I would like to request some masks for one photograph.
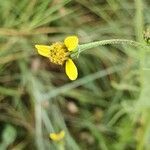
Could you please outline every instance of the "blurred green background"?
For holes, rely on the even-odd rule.
[[[150,150],[150,72],[149,68],[145,62],[145,56],[148,56],[143,49],[126,45],[110,45],[94,48],[83,52],[75,62],[79,71],[79,78],[75,81],[70,81],[66,76],[62,67],[53,64],[47,59],[38,55],[34,47],[35,44],[50,44],[56,41],[62,41],[67,35],[76,35],[80,38],[80,43],[87,43],[92,41],[119,38],[135,40],[144,44],[143,37],[143,32],[150,23],[150,1],[146,0],[47,0],[0,0],[0,150],[35,150],[33,149],[42,150],[80,150]],[[49,139],[49,133],[62,131],[61,130],[65,131],[64,145],[60,147],[60,143],[55,142]]]

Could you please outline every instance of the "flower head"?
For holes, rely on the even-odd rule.
[[[63,130],[58,133],[50,133],[49,138],[50,136],[50,139],[57,142],[62,140],[65,136],[65,132]]]
[[[69,36],[65,38],[64,42],[59,42],[53,43],[53,44],[49,46],[45,45],[35,45],[35,46],[37,49],[39,54],[50,59],[51,62],[60,65],[64,65],[65,63],[65,71],[70,80],[75,80],[77,78],[78,74],[77,68],[76,67],[70,56],[71,54],[72,53],[76,51],[78,47],[78,38],[75,36]]]

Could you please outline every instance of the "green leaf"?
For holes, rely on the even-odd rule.
[[[13,143],[16,138],[16,133],[17,135],[15,128],[13,126],[9,125],[7,125],[4,130],[2,134],[2,145],[1,143],[2,147],[3,147],[7,148],[9,145]]]

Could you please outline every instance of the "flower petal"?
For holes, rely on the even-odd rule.
[[[66,132],[62,131],[58,133],[50,133],[49,137],[54,141],[59,141],[63,139],[65,135],[65,133]]]
[[[69,36],[65,38],[64,43],[68,50],[71,51],[75,50],[77,48],[78,44],[79,41],[77,36]]]
[[[35,45],[35,46],[37,49],[39,54],[45,57],[49,57],[50,53],[50,46],[42,45]]]
[[[70,80],[75,80],[77,78],[78,74],[78,72],[76,66],[72,60],[73,59],[69,59],[66,61],[65,68],[66,73]]]

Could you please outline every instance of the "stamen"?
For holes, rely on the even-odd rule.
[[[50,54],[49,58],[51,62],[59,65],[63,65],[65,61],[66,61],[69,54],[69,53],[65,45],[63,44],[65,43],[57,42],[53,44],[50,46]]]

